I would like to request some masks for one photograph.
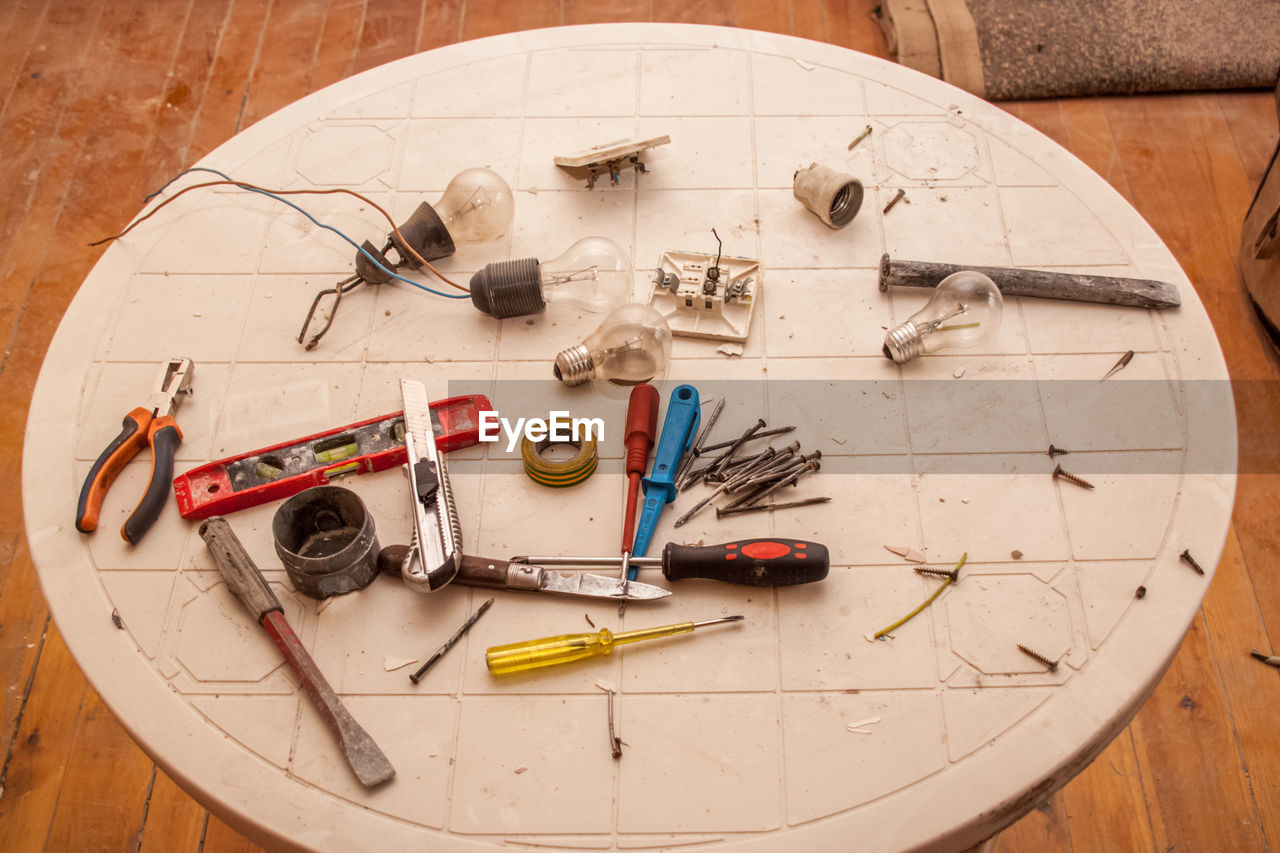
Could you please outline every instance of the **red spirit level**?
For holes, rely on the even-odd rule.
[[[311,486],[323,485],[338,476],[379,471],[406,464],[403,411],[202,465],[175,478],[173,484],[181,516],[190,520],[226,514],[292,496]],[[493,409],[484,395],[466,395],[430,403],[430,414],[437,447],[446,452],[471,446],[479,442],[479,412]]]

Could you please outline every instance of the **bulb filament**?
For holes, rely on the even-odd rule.
[[[977,323],[963,325],[956,325],[947,327],[941,326],[944,322],[967,312],[969,306],[962,304],[952,313],[944,316],[932,321],[929,325],[929,330],[932,331],[954,328],[961,328],[980,325]]]
[[[606,348],[600,351],[601,361],[614,356],[624,353],[643,349],[644,341],[643,337],[634,337],[615,346]]]
[[[598,266],[592,266],[576,272],[557,275],[550,275],[546,277],[545,282],[549,284],[558,284],[571,281],[588,280],[598,280],[599,276],[599,270]]]

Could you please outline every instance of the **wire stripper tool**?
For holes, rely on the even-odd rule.
[[[129,461],[145,446],[151,446],[152,462],[147,487],[140,501],[122,527],[121,535],[129,544],[137,544],[158,517],[167,500],[173,475],[175,454],[183,436],[173,416],[183,399],[192,392],[191,384],[195,365],[189,358],[174,357],[162,365],[146,406],[133,409],[123,420],[121,433],[104,449],[91,468],[82,488],[77,505],[76,528],[83,533],[93,532],[97,527],[104,497],[115,479]]]

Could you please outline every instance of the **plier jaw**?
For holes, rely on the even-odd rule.
[[[148,400],[153,417],[173,416],[184,398],[193,393],[192,383],[194,372],[194,364],[191,359],[183,357],[175,357],[162,364]]]

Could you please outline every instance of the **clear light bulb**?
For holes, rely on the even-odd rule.
[[[543,311],[548,304],[565,304],[593,313],[603,313],[620,304],[633,291],[634,279],[630,257],[619,244],[603,237],[586,237],[576,242],[558,257],[543,263],[532,257],[489,264],[471,278],[470,287],[473,303],[480,311],[498,318],[521,316]]]
[[[455,243],[487,242],[505,235],[513,219],[514,201],[510,186],[499,174],[487,168],[475,167],[460,172],[452,179],[434,208]]]
[[[555,377],[568,386],[580,385],[592,379],[608,379],[620,384],[636,384],[654,378],[664,371],[670,356],[672,339],[670,329],[665,319],[648,304],[628,303],[613,309],[582,343],[562,351],[555,358],[554,369]]]
[[[990,340],[999,328],[1003,311],[1002,295],[995,283],[986,275],[970,270],[963,270],[946,277],[936,288],[930,300],[904,323],[888,332],[883,347],[884,355],[897,363],[905,363],[922,354],[955,348],[971,348]]]
[[[404,268],[417,269],[423,265],[414,254],[429,262],[452,255],[458,244],[484,242],[497,239],[506,233],[513,219],[514,203],[511,189],[502,177],[490,169],[475,166],[460,172],[451,181],[435,206],[423,201],[399,228],[399,236],[393,231],[380,251],[368,240],[356,256],[356,272],[365,281],[381,284],[392,277],[385,271]],[[392,262],[385,254],[392,248],[396,249],[400,261]],[[382,269],[369,260],[369,255],[380,264]]]

